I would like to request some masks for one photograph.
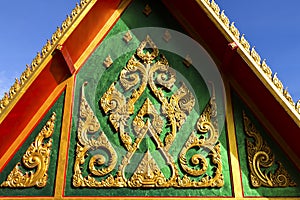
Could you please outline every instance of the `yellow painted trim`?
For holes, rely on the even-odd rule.
[[[66,84],[67,84],[65,96],[63,113],[62,124],[60,141],[59,150],[59,154],[57,164],[56,182],[55,185],[55,198],[59,198],[63,197],[65,176],[66,176],[65,170],[67,166],[67,157],[69,142],[71,123],[71,117],[73,101],[73,97],[74,83],[75,77],[73,76],[68,79]]]
[[[99,43],[109,30],[116,21],[120,16],[126,8],[132,1],[133,0],[123,0],[117,9],[107,21],[100,31],[98,33],[93,40],[75,63],[74,65],[76,70],[77,71],[94,50]]]
[[[48,52],[45,58],[42,58],[42,60],[38,67],[32,73],[25,84],[23,85],[15,96],[10,102],[0,115],[0,123],[1,123],[16,104],[22,97],[23,95],[35,80],[39,75],[52,58],[52,54],[55,49],[56,48],[52,48],[50,52]],[[73,22],[66,31],[59,39],[55,44],[63,44],[72,33],[78,25],[97,1],[98,0],[92,0],[89,3],[75,19]]]
[[[54,197],[7,197],[9,198],[2,197],[3,200],[31,200],[88,200],[117,200],[140,200],[144,199],[151,200],[158,200],[162,199],[169,200],[184,200],[188,198],[186,197],[155,197],[105,197],[60,197],[62,198]],[[300,198],[298,197],[248,197],[242,198],[244,197],[236,198],[231,198],[227,197],[223,198],[219,197],[192,197],[188,197],[189,200],[197,200],[201,199],[210,200],[253,200],[257,199],[262,200],[299,200]]]
[[[22,143],[24,139],[25,138],[31,133],[33,126],[34,128],[38,121],[39,122],[45,111],[49,109],[49,104],[50,106],[53,102],[63,90],[66,84],[66,81],[65,81],[58,86],[56,88],[50,95],[44,103],[39,109],[27,125],[19,135],[16,139],[7,150],[4,155],[0,158],[0,169],[3,167],[6,162],[13,154],[19,147]]]
[[[282,137],[272,125],[264,116],[254,103],[252,102],[250,98],[238,85],[239,84],[232,80],[230,85],[239,93],[242,98],[242,99],[250,109],[255,115],[260,122],[263,122],[263,126],[267,129],[267,132],[271,134],[271,135],[280,147],[285,153],[285,154],[289,156],[289,157],[293,162],[296,167],[300,170],[300,158],[293,152],[289,146]]]
[[[286,111],[299,127],[300,129],[300,113],[297,113],[296,109],[288,101],[284,96],[283,93],[278,90],[270,78],[268,78],[266,74],[262,71],[261,67],[257,64],[251,56],[244,48],[240,43],[239,41],[233,34],[224,24],[221,20],[207,3],[205,1],[207,0],[195,0],[198,4],[205,12],[209,18],[215,25],[227,40],[228,42],[229,43],[234,42],[237,44],[238,48],[237,52],[240,55],[250,68],[260,80],[264,85],[271,93],[274,97],[279,103]]]
[[[228,139],[230,155],[230,159],[232,171],[232,177],[234,193],[234,196],[239,198],[244,196],[243,195],[242,180],[238,154],[237,144],[234,119],[232,103],[230,87],[229,82],[225,82],[226,100],[226,120],[228,135]]]

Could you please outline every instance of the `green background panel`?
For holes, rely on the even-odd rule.
[[[134,35],[132,40],[127,44],[122,40],[122,36],[129,30],[133,28],[154,26],[157,27],[163,27],[179,31],[184,32],[173,17],[167,12],[158,12],[167,9],[158,1],[134,1],[123,14],[109,33],[104,40],[88,59],[76,76],[76,84],[73,110],[72,125],[66,183],[65,196],[232,196],[232,192],[230,174],[227,151],[227,139],[225,126],[221,131],[220,138],[224,180],[225,184],[220,188],[157,188],[153,189],[111,188],[76,188],[72,186],[73,169],[75,157],[77,131],[79,111],[79,105],[82,83],[89,82],[85,89],[85,96],[89,104],[96,115],[101,125],[101,129],[106,135],[114,148],[117,151],[119,159],[115,169],[110,173],[114,175],[123,155],[127,152],[120,142],[119,135],[115,131],[99,104],[100,99],[114,81],[118,82],[120,71],[125,67],[127,62],[135,52],[140,43],[146,37],[139,38]],[[193,130],[195,124],[209,101],[210,95],[207,86],[198,71],[191,65],[188,69],[183,63],[183,58],[171,52],[159,49],[160,53],[164,54],[172,68],[176,70],[176,76],[177,80],[174,87],[169,93],[173,94],[180,85],[180,81],[184,82],[196,98],[196,103],[195,108],[190,114],[182,128],[178,131],[177,136],[169,152],[177,162],[177,157],[190,134]],[[139,151],[143,154],[148,148],[166,177],[170,172],[164,160],[155,148],[153,141],[147,136],[142,143]],[[135,105],[135,111],[139,110],[147,97],[148,97],[160,113],[160,104],[156,99],[149,88],[147,88]],[[113,60],[113,64],[107,69],[103,66],[103,62],[109,54]],[[142,11],[147,3],[151,6],[152,12],[148,17],[144,15]],[[132,158],[136,160],[135,165],[128,166],[128,170],[134,171],[142,156],[137,155]],[[84,176],[88,175],[87,165],[88,161],[86,161],[82,171]],[[116,88],[122,91],[120,84],[116,84]],[[164,134],[168,130],[163,130]],[[160,42],[164,42],[162,38]]]
[[[24,143],[4,169],[0,175],[0,183],[4,182],[12,170],[18,162],[22,162],[22,158],[24,154],[28,148],[35,139],[35,138],[50,118],[53,112],[57,113],[56,114],[56,118],[54,130],[52,137],[52,145],[50,157],[50,163],[48,171],[48,178],[47,185],[42,188],[33,187],[29,188],[0,188],[0,196],[54,196],[54,191],[56,172],[58,155],[59,149],[60,137],[62,121],[62,115],[64,103],[64,93],[63,93],[43,118],[36,128],[32,132]],[[29,170],[24,170],[24,168],[19,168],[23,170],[23,174]],[[44,139],[45,142],[50,139]]]
[[[244,192],[245,196],[268,196],[272,197],[291,196],[300,196],[300,174],[299,172],[288,157],[274,140],[270,135],[268,135],[263,126],[255,117],[253,114],[236,93],[232,93],[232,98],[234,113],[234,118],[237,138],[239,158],[242,172],[242,180]],[[275,188],[271,188],[262,186],[258,188],[252,187],[250,182],[248,160],[247,155],[246,138],[246,134],[244,130],[243,119],[243,110],[250,120],[255,126],[260,133],[262,137],[270,147],[272,151],[275,156],[275,161],[280,161],[293,179],[297,183],[296,187]],[[270,169],[274,172],[277,167],[277,163]]]

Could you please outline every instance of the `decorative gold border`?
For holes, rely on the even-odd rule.
[[[78,71],[85,61],[90,55],[94,50],[99,43],[107,33],[112,26],[120,16],[126,8],[132,1],[133,0],[123,0],[117,9],[107,21],[105,25],[103,27],[98,33],[86,49],[81,55],[77,61],[74,64],[76,71]]]
[[[72,110],[73,102],[73,98],[75,81],[75,77],[74,75],[67,80],[66,81],[66,90],[64,103],[63,114],[62,122],[61,135],[59,149],[59,155],[57,165],[56,181],[55,186],[55,190],[54,194],[55,198],[61,198],[63,195],[64,191],[65,179],[66,175],[67,159],[69,143],[71,124]]]
[[[38,122],[39,122],[41,118],[49,108],[55,100],[62,92],[64,89],[66,84],[64,83],[67,81],[65,81],[59,85],[50,95],[44,103],[36,113],[27,125],[19,135],[16,139],[7,150],[4,155],[0,158],[0,169],[2,169],[11,156],[12,156],[23,142],[25,137],[26,139],[29,133],[31,133],[33,127],[35,127]]]
[[[215,24],[229,42],[234,42],[238,47],[237,51],[244,60],[260,80],[276,99],[285,109],[291,117],[296,123],[300,128],[300,108],[299,101],[296,103],[292,100],[291,95],[288,93],[287,88],[285,90],[281,81],[277,77],[276,72],[272,77],[272,72],[264,60],[261,63],[261,59],[259,55],[253,46],[250,51],[250,46],[249,42],[245,39],[244,35],[240,36],[239,30],[235,27],[234,21],[230,24],[229,18],[225,15],[224,10],[220,13],[220,9],[214,0],[196,0],[200,7],[204,9],[208,16]]]
[[[251,110],[255,113],[255,116],[259,121],[264,122],[264,129],[265,127],[269,134],[270,133],[272,137],[280,147],[293,162],[293,163],[300,171],[300,160],[297,155],[293,152],[289,146],[278,132],[273,126],[265,117],[257,107],[250,99],[248,95],[241,89],[238,83],[233,80],[230,80],[230,86],[231,86],[233,90],[237,91],[240,96],[242,99],[250,109]]]
[[[58,27],[56,31],[52,36],[51,40],[47,40],[47,42],[40,52],[38,52],[36,57],[33,60],[30,66],[28,64],[25,70],[22,74],[20,78],[20,82],[17,78],[15,84],[11,88],[13,95],[9,96],[7,93],[0,101],[0,124],[6,116],[19,100],[25,92],[37,77],[47,64],[52,58],[52,53],[56,48],[58,44],[63,44],[75,29],[97,0],[81,0],[79,5],[78,2],[73,10],[72,9],[71,15],[68,15],[66,20],[62,23],[61,27]]]
[[[235,130],[235,124],[234,119],[232,102],[231,95],[231,90],[229,82],[225,82],[226,103],[226,119],[227,131],[229,147],[230,155],[231,172],[233,185],[233,190],[234,196],[239,198],[243,196],[243,192],[242,179],[240,171],[239,157],[238,156],[237,142]],[[234,168],[238,172],[234,173],[233,173]]]

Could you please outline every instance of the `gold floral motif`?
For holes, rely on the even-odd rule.
[[[213,10],[215,13],[215,14],[219,16],[220,10],[219,6],[216,4],[214,0],[212,0],[210,5]]]
[[[109,115],[109,120],[115,130],[119,135],[120,142],[126,151],[122,157],[119,165],[113,175],[111,172],[116,167],[117,155],[104,133],[100,133],[100,137],[95,140],[96,136],[88,137],[86,133],[93,134],[99,132],[100,126],[98,120],[85,99],[84,92],[84,85],[82,88],[79,125],[78,130],[78,140],[76,152],[76,158],[74,167],[73,186],[78,187],[222,187],[222,168],[220,156],[220,147],[217,143],[218,133],[215,120],[216,116],[216,106],[213,98],[199,119],[196,125],[199,132],[203,135],[210,131],[208,138],[201,138],[203,148],[213,148],[209,154],[210,162],[216,164],[215,177],[205,176],[206,170],[203,170],[203,177],[198,180],[190,179],[191,172],[184,176],[180,177],[178,168],[173,157],[169,151],[176,137],[177,132],[181,128],[195,104],[195,98],[184,83],[180,83],[179,88],[175,87],[176,75],[174,71],[169,67],[168,62],[164,56],[159,54],[159,50],[148,35],[141,43],[136,52],[129,60],[124,68],[120,73],[119,80],[113,83],[102,96],[99,103],[104,112]],[[151,139],[156,146],[157,153],[161,155],[165,162],[164,165],[168,168],[170,172],[167,176],[163,174],[156,161],[149,149],[144,152],[145,154],[129,178],[127,170],[135,154],[139,152],[142,141]],[[109,169],[102,171],[96,170],[95,165],[103,165],[106,158],[102,155],[96,155],[91,158],[89,162],[89,170],[92,174],[84,176],[81,167],[84,165],[88,151],[98,148],[100,140],[102,145],[109,154],[110,161],[108,162]],[[147,88],[150,90],[152,95],[159,104],[159,109],[155,106],[150,98],[146,98],[140,109],[136,110],[136,103],[140,98]],[[173,94],[165,95],[164,91],[173,91]],[[163,133],[164,129],[168,132]],[[186,145],[188,150],[190,146]]]
[[[84,88],[87,83],[84,83],[82,87],[81,93],[80,110],[80,117],[78,123],[78,131],[77,136],[78,140],[76,152],[76,157],[74,166],[73,185],[76,187],[82,187],[86,186],[91,185],[90,180],[93,180],[95,184],[101,187],[107,186],[108,182],[111,183],[111,181],[107,181],[113,177],[109,177],[105,180],[99,182],[91,176],[104,176],[108,174],[115,168],[117,161],[118,156],[105,134],[102,131],[97,138],[96,134],[100,129],[100,125],[98,120],[89,105],[85,97]],[[85,162],[88,153],[92,155],[89,161],[89,170],[91,174],[84,178],[81,171],[81,167]],[[105,151],[108,155],[110,161],[106,161],[106,157],[95,150],[101,150]],[[92,137],[88,136],[92,134]],[[98,168],[95,167],[98,166]]]
[[[240,39],[240,42],[244,48],[249,54],[250,52],[250,44],[249,43],[245,38],[243,33]]]
[[[52,53],[58,44],[60,40],[64,34],[71,26],[77,17],[92,0],[80,0],[80,4],[76,4],[76,6],[73,10],[71,14],[71,16],[67,15],[67,19],[63,22],[61,27],[57,27],[56,31],[52,34],[51,40],[47,40],[46,44],[42,48],[41,52],[37,52],[36,56],[32,61],[30,65],[26,65],[26,69],[25,70],[21,75],[19,79],[21,84],[17,85],[18,89],[17,90],[14,83],[9,92],[10,93],[5,93],[3,102],[0,102],[0,116],[2,112],[5,109],[18,93],[20,90],[26,83],[31,76],[36,70],[40,65],[45,58]]]
[[[266,62],[265,58],[262,62],[261,67],[265,74],[271,79],[272,79],[272,72],[270,68],[266,63]]]
[[[150,6],[148,5],[150,4],[146,4],[145,9],[144,7],[143,13],[147,16],[149,16],[151,14],[152,10]]]
[[[19,162],[14,168],[8,176],[6,181],[1,184],[1,187],[6,187],[21,188],[37,186],[38,187],[45,187],[47,183],[48,178],[48,174],[47,174],[50,162],[50,154],[52,145],[52,141],[51,137],[54,131],[54,127],[55,123],[56,115],[54,112],[51,117],[47,122],[35,139],[35,140],[30,146],[25,153],[22,158],[22,164]],[[20,170],[19,166],[23,166],[30,169],[34,169],[34,171],[30,171],[25,173],[25,174]],[[49,138],[50,138],[48,142],[43,142],[43,140]]]
[[[239,40],[240,34],[239,30],[236,28],[234,24],[236,23],[234,22],[232,22],[229,28],[231,32],[234,36],[235,38]]]
[[[252,47],[251,52],[250,53],[255,62],[259,65],[260,65],[261,59],[261,58],[257,52],[256,53],[255,47]]]
[[[124,40],[127,44],[128,43],[132,40],[132,36],[129,30],[124,34],[123,38],[123,42]]]
[[[129,186],[132,187],[160,187],[164,185],[167,182],[166,179],[160,170],[154,159],[152,158],[151,154],[148,150],[145,154],[144,158],[142,160],[139,164],[139,165],[136,169],[133,176],[130,178],[129,182]]]
[[[228,18],[225,14],[225,12],[223,9],[220,15],[220,18],[224,25],[228,28],[229,28],[230,22]]]
[[[259,187],[263,186],[270,187],[283,187],[296,186],[296,183],[292,179],[286,170],[281,163],[282,162],[277,161],[278,166],[274,174],[267,169],[273,166],[275,161],[275,157],[272,152],[270,148],[261,136],[259,132],[255,126],[250,120],[244,112],[243,113],[244,125],[244,129],[247,136],[248,136],[247,140],[247,144],[248,162],[250,170],[250,177],[251,183],[253,187]]]
[[[282,82],[278,79],[277,74],[278,73],[275,73],[272,79],[272,80],[274,84],[280,92],[283,92],[284,87],[283,86]]]
[[[113,61],[110,55],[108,55],[105,59],[103,63],[103,65],[107,68],[109,68],[113,63]]]
[[[295,106],[295,104],[289,92],[288,93],[288,89],[287,86],[285,90],[284,88],[283,94],[284,96],[289,102],[292,106]]]
[[[172,37],[169,31],[167,29],[164,33],[163,38],[166,42],[170,42],[168,41],[171,40]]]
[[[198,187],[221,187],[224,185],[224,181],[222,173],[222,164],[220,152],[220,145],[218,142],[219,134],[218,129],[217,118],[217,113],[215,99],[214,94],[209,103],[201,115],[197,123],[197,130],[202,135],[197,136],[195,131],[191,134],[180,153],[179,158],[179,162],[182,169],[188,174],[195,177],[200,176],[206,173],[208,168],[209,162],[207,159],[207,157],[211,158],[213,163],[216,165],[215,172],[213,177],[207,175],[200,180],[199,182],[193,181],[186,175],[179,182],[181,187],[191,187],[189,186]],[[186,157],[187,152],[191,149],[197,147],[205,151],[193,155],[190,160],[193,166],[200,166],[197,168],[193,168],[189,166]],[[206,156],[206,151],[210,151],[208,156]],[[207,134],[207,136],[204,135]]]

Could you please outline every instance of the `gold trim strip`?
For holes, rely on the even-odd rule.
[[[249,42],[245,38],[243,33],[240,38],[240,34],[238,30],[235,26],[233,21],[231,24],[227,16],[225,15],[224,10],[220,13],[220,10],[214,0],[196,0],[199,5],[208,15],[208,16],[223,34],[226,39],[230,42],[234,41],[238,47],[237,51],[251,69],[265,86],[271,93],[280,104],[288,113],[300,128],[300,109],[297,107],[300,107],[300,103],[296,103],[292,100],[291,96],[282,84],[282,83],[277,77],[276,72],[272,77],[272,71],[266,63],[264,59],[262,63],[259,54],[255,50],[253,46],[250,51],[250,46]]]
[[[59,149],[59,155],[57,165],[57,170],[55,188],[55,197],[60,199],[63,195],[64,189],[64,184],[66,175],[66,171],[65,170],[67,166],[67,154],[69,143],[69,136],[71,125],[72,108],[73,102],[73,94],[75,81],[75,77],[73,76],[67,80],[66,85],[67,85],[66,90],[64,103],[63,114],[62,122],[61,135]]]
[[[120,16],[126,8],[132,1],[133,0],[123,0],[117,9],[108,20],[106,23],[86,49],[81,55],[74,65],[76,71],[80,70],[79,69],[88,57],[94,50],[101,40],[106,34],[112,26]]]
[[[243,100],[253,113],[255,113],[255,116],[259,121],[264,122],[263,124],[266,129],[268,133],[270,133],[272,137],[280,147],[293,162],[293,163],[300,171],[300,160],[297,155],[293,152],[289,146],[282,137],[272,125],[265,117],[261,112],[250,99],[248,95],[241,89],[235,81],[231,80],[231,84],[230,84],[233,88],[235,90],[239,93]]]
[[[94,197],[63,197],[59,198],[53,197],[11,197],[5,198],[7,197],[0,197],[4,200],[16,200],[20,199],[25,200],[61,200],[59,199],[68,200],[85,200],[89,199],[94,200],[140,200],[146,198],[144,197],[98,197],[92,196]],[[243,197],[236,198],[224,197],[225,198],[219,197],[215,197],[211,196],[213,197],[190,197],[187,199],[192,200],[206,199],[221,200],[252,200],[256,199],[263,200],[299,200],[300,198],[298,197]],[[172,200],[183,200],[187,198],[188,197],[150,197],[146,199],[149,200],[157,200],[161,199]]]
[[[231,171],[233,184],[234,196],[239,198],[244,196],[243,195],[242,180],[238,154],[237,145],[236,135],[235,131],[235,127],[232,104],[231,93],[229,82],[225,82],[226,99],[226,121],[228,133],[227,132],[230,154],[230,158],[231,166],[232,170]]]
[[[44,117],[45,112],[53,102],[63,90],[65,86],[65,81],[59,85],[50,95],[44,103],[36,113],[27,125],[19,135],[16,139],[11,145],[5,153],[0,159],[0,169],[4,168],[3,167],[13,154],[19,147],[22,143],[24,139],[25,138],[31,133],[32,129],[40,120],[43,115]]]
[[[81,0],[79,5],[78,2],[75,7],[72,11],[70,16],[68,15],[66,20],[62,23],[61,27],[58,27],[56,31],[52,36],[51,40],[47,40],[47,42],[40,52],[38,52],[36,57],[33,60],[30,66],[27,64],[26,70],[22,74],[20,78],[20,82],[17,78],[15,84],[11,88],[9,93],[6,93],[2,99],[0,99],[0,124],[3,120],[19,100],[25,92],[52,58],[52,54],[58,44],[64,43],[92,7],[97,0]]]

